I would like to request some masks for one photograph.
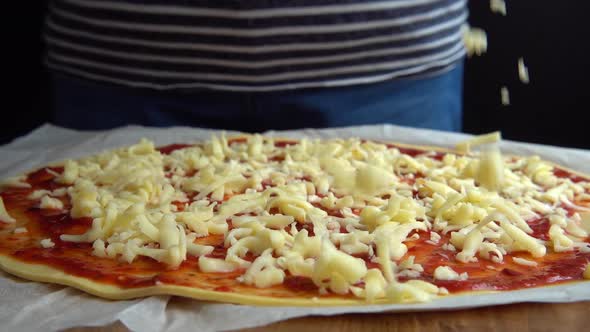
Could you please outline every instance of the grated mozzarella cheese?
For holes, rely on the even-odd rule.
[[[40,241],[40,245],[44,248],[52,248],[56,245],[55,244],[51,239],[47,238]]]
[[[504,0],[490,0],[490,8],[492,12],[501,14],[502,16],[506,16],[507,14],[506,4]]]
[[[524,63],[524,59],[522,57],[518,59],[518,73],[520,81],[525,84],[528,84],[530,81],[528,69]]]
[[[17,222],[16,221],[16,220],[8,214],[8,213],[5,207],[2,197],[0,195],[0,222],[11,223]]]
[[[24,176],[18,176],[7,178],[1,181],[0,182],[0,189],[15,188],[31,188],[30,184],[26,182],[26,176],[22,175]]]
[[[537,262],[525,259],[518,257],[512,257],[512,259],[515,263],[520,265],[532,267],[536,267],[538,264]]]
[[[19,228],[15,228],[13,232],[15,234],[19,234],[26,233],[28,232],[27,228],[23,227],[17,227]]]
[[[56,198],[51,197],[47,195],[44,195],[41,199],[39,207],[42,209],[55,209],[60,210],[64,207],[62,201]]]
[[[468,278],[468,273],[464,272],[460,274],[455,271],[450,267],[446,266],[440,266],[435,269],[434,274],[434,278],[438,280],[460,280],[460,281],[469,279]]]
[[[135,145],[75,161],[64,161],[64,171],[54,180],[67,186],[53,191],[36,190],[28,198],[40,201],[40,208],[65,209],[62,201],[54,197],[65,195],[71,203],[70,214],[73,218],[86,217],[93,219],[90,229],[84,234],[61,234],[61,241],[92,243],[92,255],[132,262],[139,256],[150,257],[174,269],[190,256],[198,257],[198,269],[209,274],[242,271],[237,281],[263,289],[282,283],[287,275],[307,277],[324,293],[351,294],[373,302],[381,298],[399,302],[426,301],[449,292],[430,283],[416,280],[424,270],[408,253],[408,243],[424,238],[429,245],[439,245],[462,263],[485,260],[501,264],[508,253],[528,252],[534,257],[544,257],[548,245],[553,251],[584,250],[584,239],[590,231],[590,216],[576,199],[590,188],[554,175],[554,167],[536,157],[516,158],[503,156],[498,148],[499,132],[475,137],[456,145],[459,154],[446,153],[435,159],[436,154],[426,153],[410,156],[383,144],[352,139],[317,140],[303,139],[299,143],[278,148],[272,138],[252,135],[243,143],[232,142],[223,136],[165,155],[156,150],[152,142],[143,139]],[[548,243],[535,239],[527,220],[545,217],[551,222]],[[209,257],[215,247],[198,243],[201,237],[219,235],[227,252],[225,257]],[[433,273],[436,280],[466,280],[469,276],[440,265]],[[0,221],[15,222],[7,213],[0,196]],[[536,266],[534,261],[511,257],[517,265]],[[377,264],[377,268],[368,269],[364,260],[354,256],[360,256]],[[570,216],[557,203],[578,211]],[[49,248],[56,244],[45,238],[40,245]],[[482,152],[473,152],[474,148],[488,145]],[[411,280],[399,283],[399,277]]]
[[[470,57],[475,54],[475,55],[480,56],[486,52],[488,47],[487,40],[487,36],[485,31],[481,29],[477,28],[473,28],[466,24],[463,27],[463,40],[468,56]]]
[[[510,104],[510,96],[508,88],[506,86],[502,86],[500,89],[501,103],[503,106],[509,106]]]

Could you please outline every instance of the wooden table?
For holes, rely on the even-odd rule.
[[[574,303],[556,304],[526,303],[466,310],[410,313],[360,314],[353,314],[325,317],[309,317],[297,318],[272,324],[267,326],[243,330],[243,332],[265,332],[269,331],[306,332],[316,331],[327,332],[363,331],[371,332],[376,331],[423,331],[434,332],[467,331],[516,331],[520,332],[531,331],[552,331],[565,332],[572,331],[581,332],[590,330],[590,301]],[[68,332],[124,332],[128,331],[120,322],[109,326],[98,328],[77,328],[68,330]]]

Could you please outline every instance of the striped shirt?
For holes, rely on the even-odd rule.
[[[164,90],[207,89],[242,91],[266,91],[362,84],[431,73],[450,68],[464,56],[461,28],[467,17],[466,0],[183,0],[118,0],[53,0],[46,21],[47,65],[54,70],[93,80],[129,86]]]

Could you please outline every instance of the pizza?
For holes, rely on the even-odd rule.
[[[430,301],[443,296],[515,290],[589,280],[590,276],[590,178],[536,157],[502,155],[498,147],[498,132],[464,141],[453,150],[356,139],[283,139],[252,135],[234,137],[214,136],[207,141],[158,147],[145,139],[134,145],[76,160],[59,162],[4,181],[0,191],[0,268],[9,273],[29,280],[67,285],[107,299],[126,299],[166,293],[203,300],[262,305],[358,305],[376,303],[409,303]]]

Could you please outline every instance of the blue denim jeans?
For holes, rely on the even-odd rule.
[[[258,93],[213,91],[205,90],[190,92],[165,92],[116,86],[93,82],[60,74],[53,74],[54,123],[65,127],[81,129],[106,129],[129,124],[164,127],[181,125],[253,132],[275,129],[315,128],[387,123],[408,126],[453,131],[461,131],[463,66],[460,62],[452,70],[419,78],[408,78],[364,85]]]

